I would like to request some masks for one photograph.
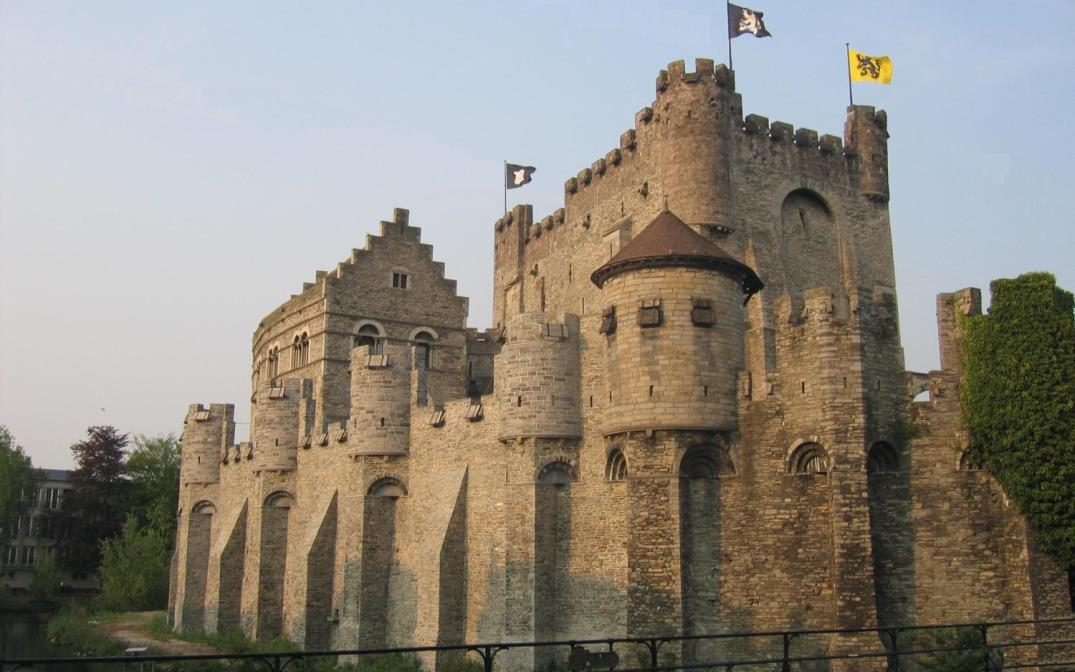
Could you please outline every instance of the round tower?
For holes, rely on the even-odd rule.
[[[409,452],[410,424],[410,401],[413,353],[410,345],[385,342],[380,354],[370,355],[369,346],[359,346],[352,351],[351,366],[351,404],[348,431],[349,455],[403,455]]]
[[[215,483],[219,481],[219,470],[224,451],[234,441],[234,404],[211,404],[208,409],[200,404],[190,405],[185,419],[181,440],[181,483]]]
[[[754,271],[702,237],[672,213],[665,211],[615,256],[591,275],[592,281],[603,290],[605,313],[602,329],[608,341],[606,350],[609,397],[603,432],[607,434],[633,430],[670,429],[730,431],[736,428],[736,378],[743,366],[744,300],[763,286]]]
[[[255,470],[289,471],[296,467],[299,438],[299,428],[300,410],[303,405],[302,394],[305,381],[297,379],[288,379],[274,385],[269,382],[258,387],[253,432]]]
[[[656,172],[661,178],[661,190],[667,197],[666,207],[674,209],[684,220],[693,224],[702,223],[732,227],[731,215],[732,211],[731,160],[737,128],[742,124],[741,100],[735,89],[733,72],[723,65],[716,66],[710,59],[696,59],[695,72],[687,73],[683,61],[673,62],[657,76],[656,98],[651,112],[644,110],[643,115],[652,115],[648,123],[640,127],[640,133],[649,134],[648,145],[653,148]]]
[[[579,335],[579,317],[565,314],[562,322],[550,322],[543,313],[527,313],[513,316],[508,324],[505,342],[496,362],[494,387],[500,400],[500,425],[498,438],[546,437],[551,438],[581,438]]]

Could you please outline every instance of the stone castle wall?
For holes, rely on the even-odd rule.
[[[884,111],[849,107],[843,139],[744,114],[731,71],[701,59],[691,74],[680,61],[660,72],[654,104],[643,109],[616,147],[566,182],[564,207],[536,221],[529,206],[517,206],[495,224],[494,330],[466,330],[466,305],[403,209],[333,271],[322,273],[260,323],[253,337],[252,442],[235,445],[230,405],[192,406],[185,421],[180,514],[170,616],[181,631],[241,629],[259,640],[283,635],[311,649],[798,628],[852,628],[1063,615],[1064,574],[1034,549],[1023,521],[994,480],[959,459],[966,440],[959,403],[959,315],[981,303],[969,289],[940,298],[942,371],[911,375],[903,370],[888,212],[887,125]],[[766,287],[746,301],[737,280],[705,268],[641,268],[618,274],[599,287],[589,278],[666,209],[761,277]],[[866,635],[803,638],[800,653],[881,649],[886,643]],[[688,660],[761,651],[746,640],[669,647],[669,655]],[[554,662],[554,653],[519,649],[498,655],[503,665],[531,668]],[[640,324],[641,301],[660,299],[661,324]],[[290,367],[294,336],[309,338],[307,361]],[[713,323],[700,325],[691,315],[697,299],[710,301]],[[930,401],[911,403],[910,379],[930,388]],[[286,353],[270,376],[268,356],[274,347]]]

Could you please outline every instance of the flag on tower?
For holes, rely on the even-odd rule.
[[[730,39],[749,32],[756,37],[770,37],[771,35],[766,29],[762,17],[762,12],[728,3],[727,7],[728,15],[728,34]]]
[[[505,182],[505,189],[511,189],[518,188],[532,181],[530,176],[536,171],[536,167],[506,163]]]
[[[851,81],[865,81],[883,84],[890,84],[892,80],[893,66],[889,56],[870,56],[857,51],[848,49],[849,69]]]

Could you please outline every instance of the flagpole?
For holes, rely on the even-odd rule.
[[[854,107],[852,87],[852,73],[850,59],[850,55],[849,42],[845,43],[847,63],[848,79],[849,105]]]
[[[728,66],[729,70],[734,70],[733,66],[732,51],[732,44],[731,27],[728,18],[730,14],[730,0],[726,0],[726,6],[725,21],[727,29],[728,53],[729,61]]]

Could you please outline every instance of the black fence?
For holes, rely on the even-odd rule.
[[[1062,619],[985,622],[885,628],[792,630],[530,642],[510,642],[327,651],[293,651],[199,655],[145,655],[140,651],[121,656],[0,659],[0,672],[54,670],[72,672],[119,670],[164,672],[174,670],[212,670],[276,672],[326,672],[337,667],[370,672],[417,671],[421,665],[454,672],[500,672],[528,669],[550,672],[613,670],[620,672],[655,672],[677,670],[817,672],[832,670],[886,670],[894,672],[994,672],[1000,670],[1057,670],[1075,672],[1075,617]]]

